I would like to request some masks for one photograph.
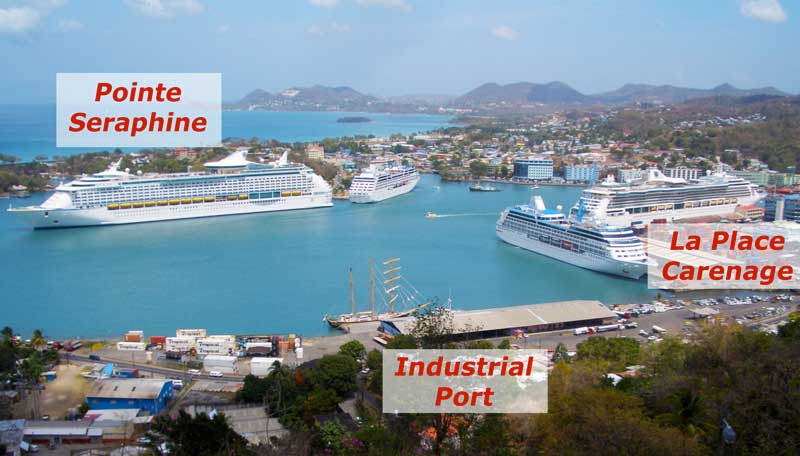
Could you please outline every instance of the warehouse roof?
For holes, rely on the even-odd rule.
[[[577,300],[550,303],[516,306],[467,311],[453,311],[453,326],[456,333],[464,333],[480,331],[492,331],[541,325],[573,322],[611,318],[616,318],[616,314],[612,312],[599,301],[591,300]],[[410,331],[414,323],[413,317],[389,320],[397,329],[406,334]]]
[[[98,398],[109,398],[114,399],[118,398],[135,399],[153,399],[157,398],[166,383],[171,383],[171,380],[157,379],[147,379],[137,378],[135,379],[105,379],[96,381],[87,395],[87,397]]]

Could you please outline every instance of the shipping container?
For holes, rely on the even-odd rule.
[[[265,376],[269,374],[273,367],[274,361],[283,362],[283,358],[274,358],[260,357],[251,359],[250,366],[250,370],[252,375],[259,376]]]
[[[196,339],[192,337],[167,337],[165,341],[165,349],[168,351],[184,352],[188,352],[196,347]]]
[[[601,332],[613,331],[622,329],[622,325],[618,324],[612,324],[608,325],[602,325],[597,327],[596,329],[598,333]]]
[[[203,360],[203,368],[207,371],[217,371],[225,373],[235,373],[237,370],[236,362],[237,358],[233,356],[211,355],[207,355]]]
[[[166,336],[151,336],[150,339],[150,343],[153,344],[157,344],[162,346],[166,345]]]
[[[177,329],[176,332],[176,337],[184,337],[203,338],[207,337],[207,333],[206,329]]]
[[[74,351],[82,347],[83,343],[81,340],[77,339],[76,340],[72,340],[65,343],[64,345],[64,349],[69,352]]]
[[[124,351],[145,351],[145,344],[142,342],[117,342],[117,350]]]
[[[142,342],[142,336],[138,334],[136,334],[126,333],[123,338],[125,342],[133,342],[135,343]]]
[[[139,371],[138,369],[128,368],[121,368],[117,371],[116,376],[122,378],[139,378]]]
[[[581,327],[579,328],[575,328],[574,330],[574,334],[577,335],[581,335],[589,333],[589,328],[587,327]]]

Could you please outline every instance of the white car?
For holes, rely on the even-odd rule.
[[[190,369],[186,372],[190,375],[200,375],[201,373],[201,371],[196,369]]]
[[[180,379],[172,379],[172,384],[174,389],[181,389],[184,385],[183,386],[183,381]]]
[[[210,371],[208,374],[209,376],[214,377],[223,377],[223,373],[218,371]]]

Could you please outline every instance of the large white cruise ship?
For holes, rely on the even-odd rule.
[[[559,210],[546,209],[541,196],[532,197],[531,205],[522,205],[506,209],[502,213],[496,225],[496,232],[499,238],[508,243],[536,253],[591,270],[634,279],[638,279],[647,273],[647,257],[641,240],[635,236],[631,229],[604,225],[591,225],[570,222]]]
[[[571,208],[570,219],[576,221],[590,219],[597,223],[605,223],[617,226],[629,227],[634,221],[648,224],[656,220],[670,222],[676,219],[683,219],[704,216],[718,216],[732,214],[738,205],[752,205],[762,198],[756,186],[744,179],[722,173],[704,176],[690,181],[678,178],[669,178],[656,169],[650,169],[645,179],[641,182],[626,184],[615,183],[611,175],[607,180],[584,191],[575,206]]]
[[[12,208],[8,209],[37,228],[58,228],[147,222],[332,206],[332,191],[327,182],[304,165],[288,163],[286,153],[275,163],[257,163],[246,160],[247,150],[239,150],[219,161],[206,163],[207,172],[158,175],[140,175],[118,170],[119,163],[113,164],[108,170],[58,186],[52,196],[39,206]]]
[[[408,166],[396,165],[391,161],[378,161],[371,164],[369,168],[365,169],[353,179],[349,192],[351,203],[370,203],[382,201],[409,192],[414,189],[419,181],[419,175],[415,168]]]

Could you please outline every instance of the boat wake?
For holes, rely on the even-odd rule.
[[[446,214],[439,214],[432,212],[428,212],[425,217],[430,219],[439,218],[455,217],[478,216],[490,216],[490,215],[494,216],[499,215],[495,212],[477,213]]]

